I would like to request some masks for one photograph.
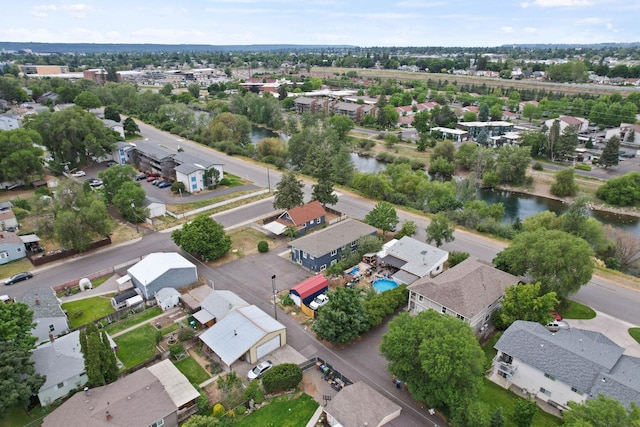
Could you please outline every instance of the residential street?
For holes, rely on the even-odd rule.
[[[278,255],[287,248],[282,246],[265,254],[259,254],[213,269],[202,264],[175,246],[168,232],[152,233],[135,241],[73,259],[61,264],[35,269],[33,279],[3,289],[12,297],[30,288],[59,285],[107,268],[123,264],[152,252],[177,251],[197,265],[200,276],[213,282],[216,289],[227,289],[233,291],[250,303],[255,304],[268,313],[273,313],[273,306],[269,299],[271,295],[271,275],[276,274],[277,289],[287,289],[311,274]],[[388,425],[395,426],[428,426],[445,424],[428,415],[426,408],[419,408],[406,392],[395,388],[385,368],[386,363],[378,353],[380,338],[386,329],[386,324],[369,333],[358,342],[345,346],[326,346],[315,340],[311,332],[280,311],[277,319],[286,325],[289,344],[306,357],[318,356],[330,362],[352,381],[364,380],[370,385],[403,407],[402,416]],[[621,319],[634,325],[640,325],[640,294],[595,277],[575,295],[575,299],[615,318]],[[239,159],[221,154],[140,123],[141,131],[149,140],[177,151],[178,144],[188,152],[219,157],[228,172],[250,179],[258,186],[273,188],[280,178],[280,173]],[[456,230],[454,241],[443,246],[445,250],[465,251],[482,259],[491,260],[503,247],[487,238]],[[272,197],[252,204],[214,215],[215,219],[227,228],[249,223],[273,211]],[[376,203],[355,195],[341,192],[336,209],[352,217],[362,219]],[[424,241],[427,219],[409,213],[399,212],[401,220],[412,219],[418,224],[417,239]],[[308,184],[305,191],[311,191]]]

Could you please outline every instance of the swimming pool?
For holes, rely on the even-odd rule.
[[[398,285],[394,280],[388,279],[379,279],[375,281],[374,281],[372,285],[373,285],[374,289],[379,293],[399,287],[398,286]]]
[[[357,275],[355,274],[359,273],[359,268],[357,267],[353,267],[349,274],[352,275]]]

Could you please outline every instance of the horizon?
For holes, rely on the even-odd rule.
[[[0,40],[11,40],[6,43],[125,44],[231,46],[274,45],[380,47],[458,47],[477,48],[527,44],[546,45],[581,45],[634,43],[640,41],[640,31],[634,19],[640,15],[640,2],[629,0],[530,0],[507,3],[496,0],[482,3],[468,0],[399,0],[392,2],[355,0],[348,2],[337,0],[312,0],[302,3],[291,0],[211,0],[204,2],[185,2],[186,6],[177,7],[171,2],[160,0],[150,6],[137,0],[126,2],[115,0],[107,4],[87,4],[55,0],[49,3],[35,4],[27,2],[17,3],[3,13],[4,25],[0,26]]]

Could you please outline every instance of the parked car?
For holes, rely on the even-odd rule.
[[[143,180],[147,178],[147,175],[144,173],[140,173],[136,175],[135,180],[138,181]]]
[[[554,311],[550,311],[549,314],[557,321],[562,321],[563,319],[563,318],[558,312]]]
[[[319,294],[321,295],[316,296],[313,301],[309,304],[309,307],[314,310],[316,310],[325,305],[329,302],[329,301],[328,297],[324,294]]]
[[[28,272],[22,272],[16,274],[12,276],[3,283],[6,285],[10,285],[29,279],[33,277],[32,273]]]
[[[147,182],[151,182],[157,179],[158,178],[152,175],[148,175],[150,176],[147,176],[146,180]]]
[[[273,363],[269,360],[263,362],[261,362],[248,372],[247,376],[250,381],[254,379],[258,379],[262,377],[264,373],[273,367]]]
[[[158,188],[164,188],[169,187],[173,184],[169,181],[163,181],[157,184]]]
[[[549,322],[546,326],[548,330],[552,332],[556,332],[560,330],[560,329],[564,329],[569,330],[570,328],[569,324],[566,321],[563,320],[559,321],[555,321]]]
[[[82,177],[86,176],[86,172],[81,170],[79,171],[73,172],[71,175],[74,177]]]
[[[117,164],[118,163],[112,160],[106,162],[106,166],[109,167],[113,166]]]

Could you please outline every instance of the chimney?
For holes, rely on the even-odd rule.
[[[40,301],[37,297],[34,302],[35,302],[35,305],[40,305]]]
[[[52,344],[55,340],[55,338],[53,334],[51,333],[49,333],[49,339]]]
[[[84,387],[84,394],[87,396],[89,396],[91,393],[88,387]]]

